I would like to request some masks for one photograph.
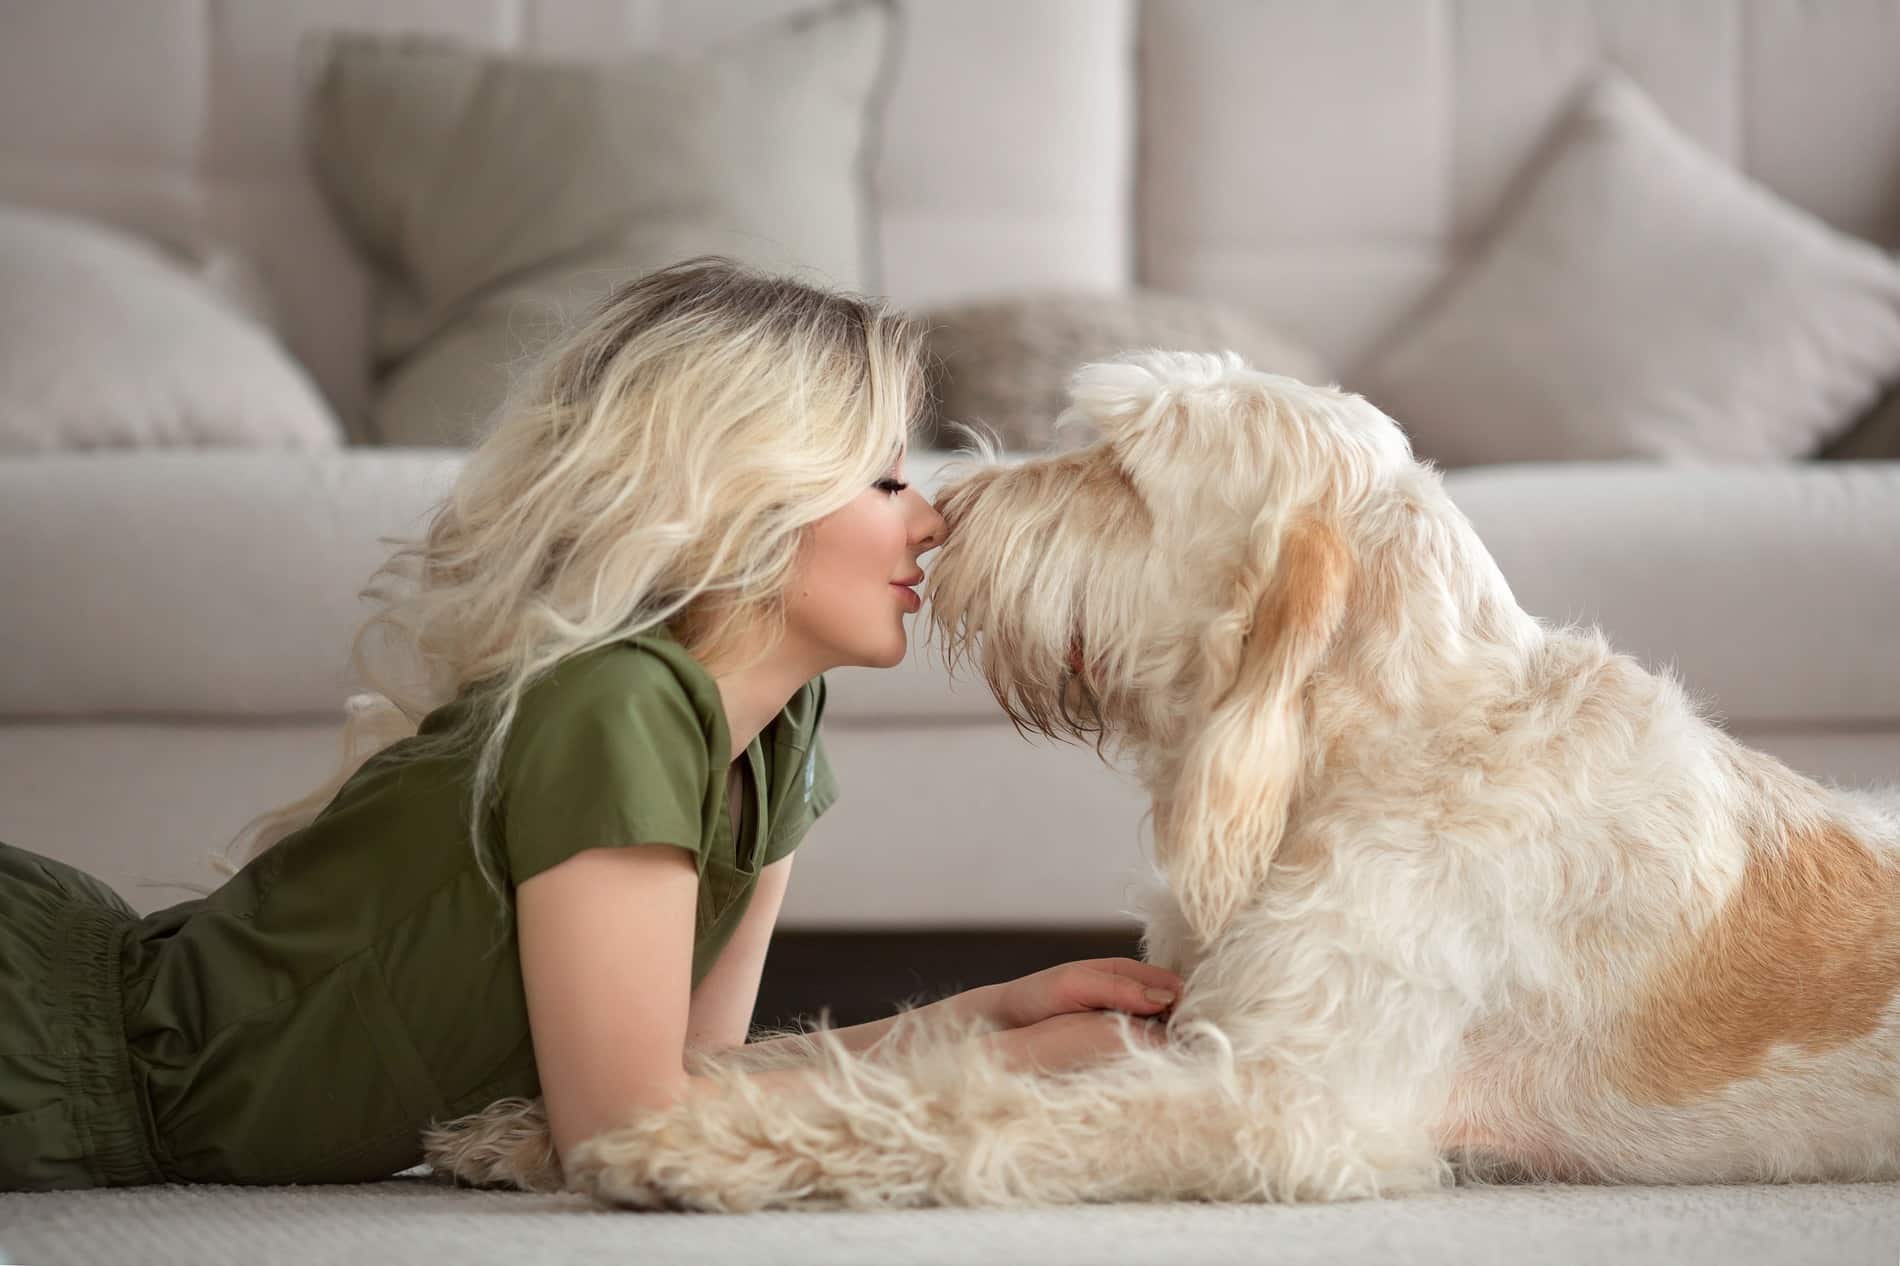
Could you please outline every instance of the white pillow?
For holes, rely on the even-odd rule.
[[[0,206],[0,454],[134,447],[221,446],[332,448],[342,443],[341,429],[315,386],[267,330],[248,319],[209,282],[193,276],[154,247],[115,230],[71,216]]]
[[[1416,320],[1370,361],[1354,385],[1405,426],[1421,455],[1449,465],[1562,458],[1785,459],[1808,455],[1851,423],[1900,372],[1900,267],[1876,248],[1836,231],[1704,152],[1676,130],[1635,86],[1612,72],[1592,85],[1496,232]]]

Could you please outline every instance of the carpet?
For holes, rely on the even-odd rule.
[[[1404,1263],[1413,1266],[1514,1266],[1521,1264],[1720,1266],[1813,1263],[1817,1266],[1900,1266],[1900,1184],[1603,1188],[1562,1186],[1458,1189],[1421,1197],[1323,1206],[1108,1205],[1021,1210],[711,1215],[635,1213],[604,1209],[581,1197],[453,1189],[423,1177],[403,1176],[377,1184],[330,1187],[164,1187],[0,1195],[0,1261],[13,1266],[371,1266],[378,1263],[648,1264],[879,1266],[1032,1262],[1038,1265]]]

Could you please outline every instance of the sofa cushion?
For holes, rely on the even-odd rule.
[[[358,595],[389,553],[384,539],[415,537],[461,468],[461,451],[354,448],[326,454],[210,453],[111,453],[0,461],[0,587],[0,661],[32,668],[0,675],[0,716],[70,717],[108,715],[337,718],[356,684],[349,662],[350,639],[372,608]],[[981,681],[950,683],[914,638],[911,657],[897,670],[843,669],[828,676],[827,717],[1003,719]],[[950,454],[915,450],[906,462],[906,476],[929,496],[955,462]]]
[[[1068,403],[1068,381],[1079,366],[1145,347],[1235,351],[1256,368],[1314,382],[1330,381],[1330,371],[1315,353],[1239,308],[1181,295],[1137,290],[1117,293],[1052,292],[964,302],[927,309],[919,315],[928,324],[935,442],[949,446],[959,438],[941,423],[975,424],[994,432],[1006,448],[1017,452],[1046,449],[1055,443],[1054,422]]]
[[[0,594],[0,660],[32,669],[0,676],[0,716],[337,717],[351,688],[348,641],[370,608],[356,596],[388,551],[380,538],[415,535],[459,469],[460,453],[358,449],[326,454],[122,453],[0,461]],[[1453,472],[1446,486],[1490,548],[1524,608],[1543,618],[1600,622],[1617,646],[1653,664],[1675,664],[1690,685],[1742,726],[1900,722],[1900,679],[1891,658],[1900,607],[1900,463],[1825,463],[1727,468],[1569,463]],[[827,718],[844,725],[1005,723],[980,678],[948,680],[931,646],[916,637],[898,669],[843,668],[828,674]],[[950,454],[914,452],[906,474],[929,494],[955,469]]]
[[[1900,371],[1900,266],[1874,247],[1836,231],[1694,146],[1630,82],[1609,73],[1585,94],[1484,246],[1353,383],[1405,426],[1421,454],[1448,465],[1569,458],[1646,457],[1741,460],[1806,457],[1847,426]]]
[[[308,376],[246,307],[241,271],[230,271],[231,255],[214,255],[195,265],[103,224],[71,216],[0,205],[0,445],[0,453],[39,453],[76,449],[237,446],[321,449],[339,445],[343,431]]]
[[[605,64],[509,56],[438,37],[335,33],[313,50],[312,134],[318,174],[378,271],[376,433],[385,444],[464,443],[480,429],[518,369],[552,334],[593,306],[616,281],[701,253],[721,253],[845,287],[870,285],[867,166],[884,76],[888,4],[857,0],[775,24],[696,56],[647,55]]]
[[[1900,724],[1900,672],[1893,669],[1895,633],[1900,624],[1900,462],[1706,466],[1576,462],[1486,467],[1449,473],[1446,489],[1479,533],[1525,610],[1554,623],[1598,623],[1617,647],[1653,667],[1673,667],[1695,693],[1741,730]],[[998,720],[1003,716],[978,676],[947,680],[934,648],[913,637],[910,654],[895,670],[843,668],[828,674],[828,716],[880,724],[928,718],[952,725]],[[910,473],[929,492],[954,472],[954,458],[926,453]]]
[[[1491,551],[1522,607],[1547,621],[1598,623],[1617,647],[1653,666],[1674,666],[1690,689],[1739,729],[1900,723],[1900,678],[1894,655],[1900,603],[1900,463],[1825,463],[1688,466],[1616,462],[1493,467],[1450,473],[1446,487]]]
[[[0,593],[0,659],[30,670],[0,674],[0,715],[43,717],[117,715],[339,718],[353,683],[348,652],[354,631],[372,609],[357,595],[389,553],[381,538],[419,535],[434,501],[448,490],[461,454],[356,448],[297,455],[253,451],[60,454],[0,464]]]

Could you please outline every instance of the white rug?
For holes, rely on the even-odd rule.
[[[1817,1266],[1900,1266],[1900,1185],[1659,1188],[1474,1188],[1393,1201],[1326,1206],[1113,1205],[1023,1211],[776,1214],[733,1216],[629,1213],[603,1209],[579,1197],[460,1190],[405,1176],[374,1185],[339,1187],[162,1187],[0,1196],[0,1262],[15,1266],[326,1266],[523,1264],[704,1264],[711,1266],[926,1266],[937,1263],[1259,1264],[1340,1262],[1462,1266],[1571,1264],[1702,1266],[1813,1263]]]

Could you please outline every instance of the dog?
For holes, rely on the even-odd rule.
[[[1014,1072],[921,1020],[860,1055],[813,1031],[801,1040],[811,1091],[767,1097],[747,1081],[745,1049],[702,1066],[728,1089],[611,1130],[579,1147],[566,1184],[623,1206],[705,1209],[1036,1204],[1107,1200],[1323,1201],[1418,1192],[1458,1181],[1701,1182],[1882,1179],[1900,1174],[1900,799],[1828,788],[1737,742],[1709,721],[1676,680],[1613,650],[1599,630],[1549,626],[1523,611],[1476,534],[1395,423],[1360,396],[1250,369],[1234,355],[1151,351],[1081,369],[1062,422],[1091,428],[1094,442],[1013,466],[987,460],[938,497],[949,531],[927,582],[933,626],[953,668],[973,664],[1021,730],[1090,743],[1127,766],[1150,794],[1156,882],[1143,897],[1143,955],[1186,978],[1162,1047],[1134,1042],[1107,1062],[1055,1073]],[[552,1156],[533,1123],[438,1132],[430,1153],[439,1166],[477,1180],[548,1181],[519,1155]]]

